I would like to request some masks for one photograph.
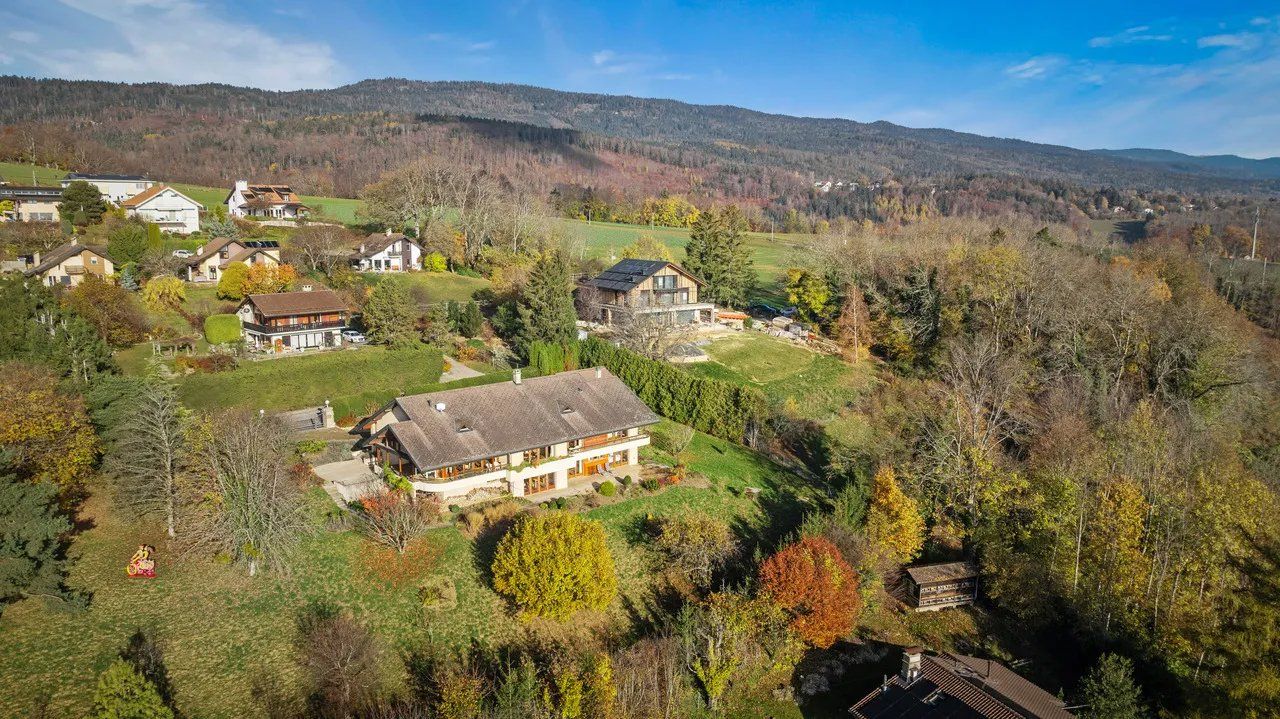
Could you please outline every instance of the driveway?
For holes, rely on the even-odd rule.
[[[312,471],[323,480],[326,492],[340,506],[345,507],[347,503],[358,499],[365,494],[372,491],[382,484],[382,479],[372,471],[363,459],[354,459],[315,466]]]
[[[445,383],[473,377],[481,376],[483,374],[469,367],[452,357],[445,356],[444,359],[450,366],[450,370],[441,375],[440,382]]]

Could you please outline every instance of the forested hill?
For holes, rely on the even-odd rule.
[[[750,164],[779,164],[794,169],[807,169],[820,178],[830,175],[875,180],[890,176],[924,177],[963,174],[1010,173],[1040,179],[1062,179],[1086,184],[1194,190],[1246,188],[1233,180],[1276,179],[1276,172],[1260,173],[1241,163],[1187,161],[1187,156],[1164,161],[983,136],[940,129],[912,129],[885,122],[862,123],[848,120],[792,117],[721,105],[698,105],[668,100],[566,92],[529,86],[475,82],[429,82],[394,79],[369,80],[329,90],[275,92],[221,85],[185,86],[27,79],[13,76],[0,78],[0,123],[7,124],[177,110],[258,119],[275,119],[336,113],[390,112],[456,115],[505,120],[552,128],[569,128],[607,136],[665,144],[686,144],[724,159]]]

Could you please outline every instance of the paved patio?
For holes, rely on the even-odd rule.
[[[356,500],[365,493],[374,489],[382,483],[382,479],[372,471],[363,459],[354,459],[314,466],[313,470],[324,482],[324,490],[339,506],[345,508],[348,502]]]

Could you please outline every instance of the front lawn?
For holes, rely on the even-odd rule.
[[[321,404],[327,399],[333,404],[336,416],[353,415],[358,416],[398,395],[421,393],[439,382],[443,361],[439,351],[428,348],[389,351],[381,347],[370,346],[356,349],[336,350],[262,360],[242,360],[236,369],[219,373],[197,373],[180,377],[176,381],[181,399],[186,406],[198,410],[233,408],[275,411],[298,409]]]
[[[296,617],[310,603],[323,600],[351,610],[372,628],[390,657],[428,638],[459,648],[473,642],[498,646],[524,631],[498,595],[487,585],[472,544],[453,525],[432,530],[427,539],[439,554],[431,567],[399,588],[385,588],[362,578],[363,560],[373,546],[353,531],[320,531],[303,540],[290,573],[248,578],[243,570],[202,557],[176,555],[157,522],[137,522],[117,512],[101,487],[85,508],[88,529],[75,541],[70,585],[94,593],[88,611],[69,613],[30,599],[11,605],[0,618],[0,672],[7,688],[0,692],[0,716],[29,716],[40,697],[47,696],[51,716],[81,716],[88,707],[96,678],[136,628],[148,629],[162,644],[178,703],[187,715],[211,718],[260,716],[250,694],[255,680],[294,690],[300,681],[293,648]],[[688,451],[690,469],[705,475],[709,487],[682,486],[624,499],[586,514],[604,524],[619,573],[621,596],[604,615],[582,615],[558,630],[571,633],[602,622],[643,622],[651,606],[654,576],[662,568],[638,530],[645,517],[701,512],[729,521],[743,538],[747,550],[793,528],[815,491],[803,481],[748,449],[699,434]],[[430,575],[448,576],[457,591],[457,607],[437,614],[422,610],[416,588]],[[155,580],[127,579],[123,568],[140,542],[158,546],[158,576]],[[324,495],[314,490],[309,496],[317,514],[331,505]],[[749,499],[741,490],[748,485],[763,489],[759,500]],[[401,673],[389,668],[387,679],[393,688],[405,680]]]
[[[858,400],[872,390],[876,381],[874,361],[867,359],[854,366],[836,357],[820,354],[758,332],[746,331],[714,341],[703,348],[713,361],[680,366],[697,375],[761,388],[773,403],[800,416],[822,422],[834,436],[847,444],[856,445],[866,440],[869,430],[865,419],[852,409]]]
[[[360,278],[371,287],[381,282],[399,283],[408,287],[415,300],[422,304],[434,304],[451,300],[461,302],[470,301],[473,297],[475,292],[490,287],[489,280],[446,272],[409,272],[405,273],[363,273]]]

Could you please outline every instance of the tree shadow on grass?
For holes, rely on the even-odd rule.
[[[624,596],[621,601],[630,621],[633,637],[637,639],[655,633],[659,628],[672,620],[686,601],[682,595],[666,582],[657,582],[638,597]]]

